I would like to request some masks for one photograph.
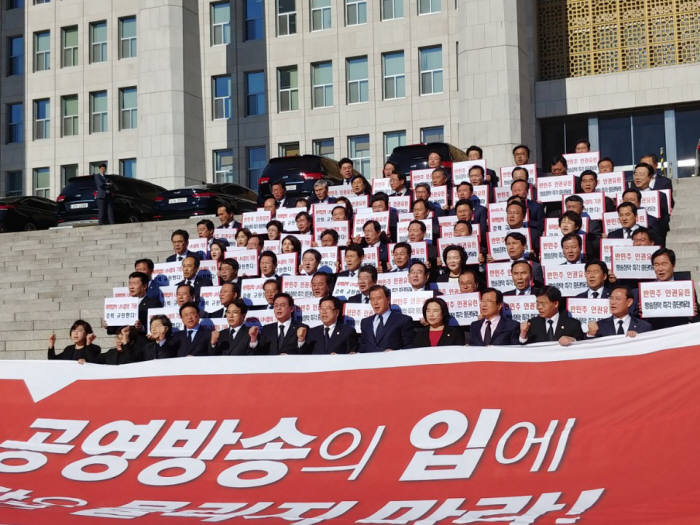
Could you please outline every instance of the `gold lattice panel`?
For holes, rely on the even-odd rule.
[[[538,5],[539,43],[538,41],[540,78],[544,80],[597,74],[700,62],[700,0],[539,0]]]

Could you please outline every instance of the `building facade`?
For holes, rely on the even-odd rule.
[[[572,149],[575,140],[586,138],[619,166],[629,166],[644,153],[662,151],[671,173],[692,174],[700,129],[700,4],[689,0],[543,0],[536,2],[509,0],[218,0],[2,0],[0,24],[2,73],[0,80],[0,195],[31,193],[55,198],[70,176],[89,173],[105,161],[109,172],[142,178],[171,188],[207,181],[233,181],[254,187],[269,157],[302,153],[351,158],[368,178],[380,173],[383,162],[396,145],[443,140],[463,149],[474,143],[483,147],[489,167],[512,165],[511,148],[525,142],[545,171],[550,157]]]

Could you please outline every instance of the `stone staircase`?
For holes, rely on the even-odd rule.
[[[673,211],[671,222],[671,230],[667,238],[667,247],[673,249],[677,257],[676,270],[690,271],[696,284],[700,279],[700,178],[683,178],[674,181],[674,193],[675,207]]]

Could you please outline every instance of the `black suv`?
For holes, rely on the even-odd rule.
[[[168,219],[187,218],[191,216],[215,214],[219,206],[226,205],[230,206],[236,214],[257,210],[257,194],[249,189],[236,184],[222,183],[220,184],[206,184],[161,192],[155,198],[155,212],[154,219]]]
[[[57,205],[55,201],[41,197],[35,196],[15,196],[0,199],[0,232],[21,231],[28,231],[48,228],[57,225]]]
[[[427,160],[430,152],[436,151],[442,158],[441,166],[445,168],[451,173],[452,163],[469,160],[465,152],[458,148],[449,144],[436,142],[437,143],[419,144],[395,147],[388,159],[398,166],[398,171],[409,177],[412,170],[427,169],[428,165]]]
[[[148,221],[152,220],[154,213],[154,198],[166,189],[146,181],[115,175],[105,175],[111,187],[111,201],[116,223]],[[90,176],[72,177],[57,199],[58,205],[58,223],[74,222],[91,223],[97,223],[99,219],[96,195],[96,187],[94,177]]]
[[[281,180],[285,183],[287,196],[304,198],[313,194],[313,184],[320,179],[327,179],[330,185],[339,184],[342,180],[337,162],[329,158],[313,155],[304,155],[300,156],[282,157],[270,159],[258,181],[258,203],[262,204],[265,198],[271,196],[271,183]]]

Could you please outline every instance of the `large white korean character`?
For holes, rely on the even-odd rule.
[[[333,502],[305,502],[283,503],[279,505],[279,509],[290,509],[285,512],[270,515],[246,516],[246,519],[280,519],[300,525],[314,525],[341,516],[346,513],[358,503],[357,501],[342,501],[337,504]],[[328,510],[322,514],[311,517],[305,517],[304,515],[315,510]]]
[[[535,445],[541,446],[530,470],[531,472],[535,472],[539,470],[546,456],[551,439],[558,425],[559,420],[551,420],[547,429],[542,437],[536,437],[536,428],[534,424],[530,422],[519,422],[512,426],[502,435],[497,444],[496,451],[496,458],[499,463],[504,464],[511,464],[521,461],[528,453],[531,447]],[[563,456],[570,433],[575,423],[576,418],[571,418],[567,420],[560,436],[554,455],[547,470],[552,472],[557,470]],[[505,456],[505,450],[509,440],[519,429],[525,429],[527,434],[521,449],[515,456],[509,458]]]
[[[468,421],[466,416],[460,412],[453,410],[444,410],[432,413],[420,420],[413,428],[410,437],[411,444],[423,451],[416,452],[400,478],[401,481],[435,480],[450,479],[465,479],[470,478],[483,454],[486,446],[493,433],[501,413],[501,409],[482,409],[463,454],[436,454],[435,450],[447,447],[455,443],[466,434],[468,427]],[[433,438],[430,433],[433,428],[441,424],[447,424],[447,430],[439,438]],[[435,468],[434,467],[449,467],[453,468]]]
[[[73,440],[82,432],[89,422],[86,420],[70,420],[37,418],[30,426],[29,428],[49,430],[60,430],[64,431],[60,435],[56,437],[54,443],[46,443],[46,440],[51,437],[51,432],[37,432],[26,441],[5,440],[4,442],[0,443],[0,447],[7,448],[32,451],[62,454],[66,454],[72,450],[75,446],[68,444]]]

